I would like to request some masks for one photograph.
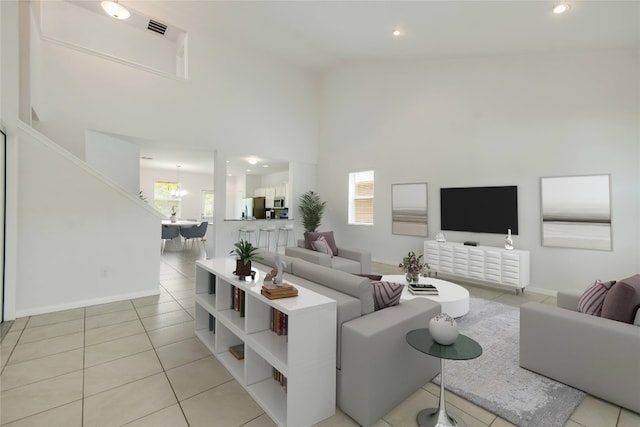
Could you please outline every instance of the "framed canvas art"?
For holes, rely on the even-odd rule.
[[[424,237],[428,237],[427,208],[427,183],[412,183],[410,184],[392,184],[392,233],[400,235],[408,235]]]
[[[591,175],[587,176],[548,177],[541,178],[542,239],[542,246],[574,248],[600,250],[612,250],[612,231],[610,189],[610,175]]]

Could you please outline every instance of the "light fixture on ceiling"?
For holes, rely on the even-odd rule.
[[[258,159],[257,159],[253,157],[249,158],[247,160],[249,164],[254,165],[258,163]]]
[[[183,190],[182,187],[180,179],[180,171],[181,165],[176,165],[177,171],[177,176],[176,185],[177,183],[175,190],[172,190],[170,193],[172,197],[180,197],[184,196],[188,194],[188,190]]]
[[[392,34],[393,36],[397,37],[401,35],[401,31],[400,30],[396,28],[397,29],[393,29]]]
[[[554,14],[562,14],[567,12],[571,7],[569,4],[565,3],[561,3],[556,5],[552,8]]]
[[[105,0],[101,2],[102,9],[103,8],[107,14],[114,18],[121,20],[127,20],[130,16],[130,12],[123,6],[118,3],[118,0]]]

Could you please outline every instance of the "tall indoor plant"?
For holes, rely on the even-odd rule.
[[[322,216],[326,207],[326,201],[321,201],[319,195],[313,191],[309,191],[300,196],[299,210],[301,214],[304,231],[315,232],[321,223]]]

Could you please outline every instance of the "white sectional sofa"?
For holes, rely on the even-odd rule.
[[[299,258],[318,265],[350,273],[361,274],[371,273],[371,252],[365,251],[360,251],[341,247],[337,247],[337,255],[326,254],[305,248],[305,241],[301,238],[297,243],[297,247],[287,247],[284,254],[290,257]]]

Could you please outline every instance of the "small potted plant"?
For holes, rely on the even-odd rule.
[[[251,242],[247,240],[241,240],[233,245],[236,248],[230,251],[229,255],[236,255],[236,270],[234,273],[239,276],[243,277],[252,275],[251,264],[251,260],[259,260],[264,259],[256,254],[260,251],[257,247],[253,246]]]
[[[177,220],[177,216],[176,207],[174,206],[172,206],[171,210],[170,219],[172,223],[175,223]]]

